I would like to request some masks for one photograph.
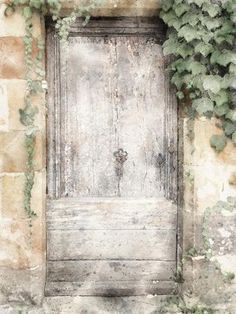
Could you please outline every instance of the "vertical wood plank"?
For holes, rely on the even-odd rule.
[[[123,36],[105,38],[99,37],[72,37],[70,41],[68,60],[63,60],[63,64],[66,64],[66,76],[62,81],[62,95],[61,150],[61,184],[63,196],[140,196],[163,196],[164,190],[164,163],[165,156],[164,145],[165,89],[163,67],[163,57],[161,49],[153,37]],[[128,153],[128,158],[121,166],[120,174],[117,174],[117,164],[113,154],[121,148]]]

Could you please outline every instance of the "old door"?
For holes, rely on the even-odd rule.
[[[47,220],[47,280],[46,295],[143,295],[151,293],[160,294],[171,293],[174,285],[171,279],[176,266],[176,230],[177,210],[176,201],[177,171],[176,152],[177,148],[176,109],[165,72],[165,62],[162,52],[161,44],[165,31],[159,20],[141,19],[92,19],[87,26],[82,27],[79,21],[72,27],[67,51],[59,42],[52,30],[48,31],[48,77],[49,81],[48,114],[48,197]]]

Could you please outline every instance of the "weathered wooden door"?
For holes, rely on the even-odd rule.
[[[177,177],[177,151],[176,106],[171,93],[165,71],[165,60],[162,53],[161,43],[164,35],[164,30],[159,20],[137,19],[92,19],[86,27],[81,27],[79,20],[72,28],[69,39],[69,45],[67,54],[50,28],[48,34],[48,74],[49,78],[48,117],[48,197],[47,220],[47,277],[46,294],[51,295],[142,295],[151,293],[160,294],[170,293],[175,285],[171,279],[176,266],[176,240],[177,210],[176,199]]]

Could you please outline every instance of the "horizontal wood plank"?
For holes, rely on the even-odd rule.
[[[107,17],[105,18],[91,18],[88,23],[84,26],[84,19],[78,18],[74,24],[70,28],[70,36],[78,36],[78,34],[83,34],[93,36],[95,33],[96,35],[100,34],[103,36],[107,34],[119,34],[124,35],[141,34],[155,34],[157,38],[159,38],[162,43],[164,41],[166,34],[166,27],[162,20],[157,17],[153,18],[137,17],[124,18],[120,17],[112,18]]]
[[[93,229],[107,229],[111,230],[128,229],[133,229],[137,230],[146,229],[174,229],[177,224],[177,210],[176,205],[171,202],[164,199],[121,199],[117,198],[103,199],[65,199],[48,201],[47,222],[48,229],[64,229],[68,230]]]
[[[138,259],[155,260],[175,260],[176,234],[176,230],[48,230],[48,260],[66,260],[89,259],[93,260],[100,259],[129,259],[134,260]]]
[[[90,295],[95,296],[135,296],[151,294],[156,294],[160,295],[171,294],[175,293],[176,285],[173,281],[157,281],[153,282],[135,281],[108,281],[106,282],[47,282],[46,286],[45,291],[46,296],[71,296],[75,295],[88,296]]]
[[[151,297],[147,298],[147,296],[133,296],[112,298],[110,297],[104,297],[80,296],[76,297],[66,296],[61,297],[61,296],[55,297],[57,296],[48,297],[44,299],[44,305],[45,313],[56,314],[83,314],[87,313],[92,314],[142,314],[158,314],[163,307],[163,303],[168,296],[155,295]]]
[[[143,280],[147,281],[160,280],[170,280],[176,268],[176,261],[122,261],[118,260],[110,261],[88,261],[52,261],[47,263],[47,281],[80,281],[80,282],[87,281],[113,281],[117,280],[120,281],[124,280],[128,281]]]
[[[121,28],[125,27],[132,28],[147,28],[154,27],[158,29],[166,30],[166,26],[165,25],[161,19],[157,17],[124,17],[99,17],[95,18],[95,17],[90,19],[88,23],[84,26],[84,19],[82,18],[77,18],[76,22],[72,25],[72,28],[76,30],[78,27],[85,28],[98,28],[102,27],[111,28]]]

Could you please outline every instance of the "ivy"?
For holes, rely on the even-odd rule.
[[[215,1],[203,0],[162,0],[161,17],[169,27],[169,35],[163,46],[164,54],[176,56],[170,67],[172,74],[171,82],[177,87],[177,96],[182,104],[187,98],[192,100],[191,117],[197,114],[209,117],[215,116],[221,120],[219,125],[223,131],[223,135],[213,135],[210,142],[211,146],[219,152],[225,148],[229,137],[236,145],[236,105],[234,99],[234,91],[236,87],[236,52],[234,51],[236,27],[236,0]],[[20,7],[25,21],[25,28],[26,34],[24,38],[27,90],[25,96],[25,105],[19,112],[21,123],[26,127],[25,142],[27,153],[27,167],[24,194],[24,207],[30,219],[36,216],[31,207],[31,197],[34,180],[34,157],[37,128],[35,124],[35,118],[39,109],[33,105],[32,97],[36,94],[44,92],[44,82],[45,73],[42,67],[45,46],[43,38],[33,38],[33,28],[32,17],[35,12],[41,15],[51,15],[62,42],[66,44],[70,26],[79,15],[85,17],[84,25],[88,22],[90,16],[89,12],[105,0],[90,1],[86,6],[74,9],[70,16],[64,18],[60,17],[61,0],[7,0],[5,13],[6,17],[12,15],[17,7]]]
[[[223,130],[222,135],[212,135],[210,142],[211,146],[218,152],[222,151],[226,145],[229,138],[236,144],[236,106],[234,94],[236,87],[236,53],[235,49],[236,19],[236,0],[221,0],[217,1],[209,0],[161,0],[161,11],[160,15],[164,22],[169,26],[168,37],[163,46],[164,55],[171,55],[175,56],[175,60],[170,64],[171,77],[171,81],[177,88],[177,95],[180,104],[189,103],[190,98],[195,115],[205,116],[209,118],[214,117],[218,118],[220,122],[216,124]]]
[[[34,38],[33,33],[33,22],[32,20],[34,12],[40,15],[50,15],[55,22],[55,28],[57,29],[59,38],[63,44],[67,44],[67,39],[70,27],[75,21],[78,16],[85,17],[84,25],[88,22],[90,16],[89,12],[105,0],[94,0],[88,1],[86,6],[75,8],[70,15],[64,18],[60,17],[61,4],[61,0],[7,0],[6,3],[5,16],[7,17],[13,15],[18,6],[20,9],[25,21],[25,29],[24,44],[25,56],[26,74],[25,79],[27,83],[27,88],[25,94],[24,107],[19,110],[19,118],[21,123],[26,127],[25,136],[25,146],[27,158],[25,175],[24,198],[24,208],[29,220],[29,225],[32,226],[32,219],[37,216],[31,206],[32,190],[34,185],[35,175],[34,159],[35,155],[35,146],[38,129],[34,121],[39,110],[33,103],[33,98],[34,96],[43,92],[47,85],[45,81],[45,72],[43,67],[43,63],[45,47],[44,38]]]

